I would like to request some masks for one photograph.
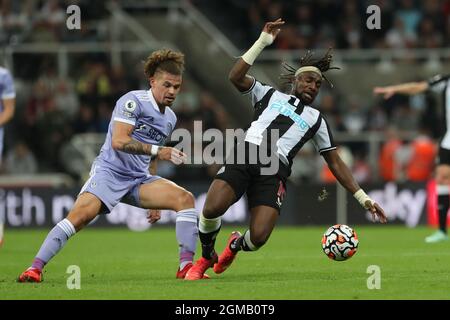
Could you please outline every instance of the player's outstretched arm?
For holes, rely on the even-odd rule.
[[[247,72],[253,64],[256,59],[265,47],[273,43],[281,29],[280,28],[285,22],[280,18],[275,21],[266,23],[259,38],[253,45],[234,65],[231,70],[229,74],[229,79],[233,84],[239,91],[244,92],[250,89],[253,83],[253,79],[247,75]]]
[[[336,178],[343,187],[353,194],[353,195],[364,208],[370,211],[374,219],[378,217],[381,223],[386,223],[387,219],[383,209],[374,201],[368,196],[355,180],[350,170],[347,166],[342,160],[335,149],[321,153],[326,161],[330,169]]]
[[[119,121],[115,121],[112,137],[112,148],[124,152],[131,154],[147,155],[156,156],[160,160],[168,160],[177,165],[186,161],[186,154],[179,150],[171,147],[162,147],[143,143],[136,140],[132,139],[132,134],[134,129],[133,125],[125,123]]]
[[[400,94],[413,95],[421,93],[427,90],[429,86],[428,82],[425,81],[413,82],[396,85],[383,87],[375,87],[372,92],[376,95],[383,95],[384,99],[387,99],[391,97],[395,94]]]

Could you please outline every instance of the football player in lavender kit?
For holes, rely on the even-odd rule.
[[[149,221],[154,222],[160,218],[158,209],[169,209],[177,212],[176,227],[176,234],[180,249],[180,266],[175,277],[183,278],[192,265],[198,234],[197,220],[198,216],[192,194],[176,184],[163,178],[148,173],[151,157],[161,160],[168,160],[176,164],[183,163],[187,155],[174,148],[161,146],[171,134],[176,122],[176,116],[170,108],[180,90],[184,65],[184,54],[166,49],[153,52],[146,60],[144,69],[150,84],[150,90],[139,90],[128,92],[118,100],[114,109],[107,136],[99,155],[92,165],[90,177],[82,188],[74,205],[67,218],[59,222],[49,233],[37,254],[31,266],[19,276],[18,282],[42,282],[42,268],[61,250],[71,236],[78,232],[99,214],[108,213],[120,202],[148,209],[155,209],[149,213]]]
[[[0,163],[1,160],[3,149],[4,125],[11,120],[14,114],[15,104],[15,91],[13,79],[10,73],[6,68],[0,67]],[[0,248],[3,244],[4,222],[0,216]]]

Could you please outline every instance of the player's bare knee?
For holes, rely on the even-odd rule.
[[[209,202],[205,203],[202,213],[203,216],[207,219],[214,219],[220,217],[223,213],[223,209],[221,209],[219,205],[212,203],[207,203]]]
[[[177,199],[177,207],[174,209],[177,211],[193,208],[195,207],[195,198],[192,193],[186,190],[183,190]]]
[[[265,245],[269,237],[270,236],[264,233],[255,234],[251,233],[250,236],[251,241],[253,245],[259,249],[260,248]]]
[[[71,210],[68,215],[67,218],[74,226],[77,231],[78,231],[88,224],[97,214],[89,205],[79,205]]]
[[[73,209],[75,210],[70,211],[67,217],[68,220],[70,221],[77,231],[78,231],[84,227],[87,223],[87,219],[86,215],[82,213],[83,212],[77,209]]]

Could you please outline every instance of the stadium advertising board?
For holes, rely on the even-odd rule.
[[[78,189],[60,189],[33,187],[21,188],[0,188],[0,218],[5,221],[7,226],[12,228],[33,227],[47,227],[52,226],[64,218],[74,203]],[[281,214],[279,220],[279,224],[292,225],[328,225],[336,223],[337,194],[335,184],[324,187],[319,185],[298,185],[288,184],[288,194],[284,201]],[[385,209],[390,223],[403,224],[412,227],[427,222],[427,189],[425,184],[402,184],[389,183],[377,185],[369,185],[363,186],[367,193]],[[90,225],[99,227],[116,226],[125,226],[132,230],[143,231],[151,228],[146,219],[146,210],[137,208],[124,204],[119,204],[110,214],[101,216],[94,220]],[[371,223],[371,216],[363,211],[358,203],[353,199],[351,195],[347,193],[347,223],[354,225]],[[227,224],[246,224],[249,214],[245,198],[241,198],[224,216],[223,221]],[[207,182],[201,183],[188,183],[179,183],[193,192],[196,198],[196,206],[200,211],[203,206],[209,185]],[[157,225],[173,224],[175,220],[175,213],[163,209],[161,219]],[[321,196],[326,189],[326,197]]]

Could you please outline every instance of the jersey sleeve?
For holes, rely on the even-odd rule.
[[[431,78],[427,81],[430,89],[431,90],[435,92],[441,92],[445,89],[447,80],[450,78],[450,74],[446,75],[436,75]]]
[[[321,121],[318,129],[312,139],[312,141],[314,145],[319,153],[320,155],[322,152],[329,151],[337,148],[336,147],[336,146],[333,139],[332,133],[326,120],[321,115],[320,117],[320,121]]]
[[[131,93],[127,93],[118,100],[115,107],[113,115],[113,120],[116,121],[125,123],[135,125],[138,118],[141,112],[141,107],[139,102],[137,98]]]
[[[1,99],[12,99],[16,97],[16,93],[15,91],[13,78],[9,72],[6,72],[3,76],[2,82],[1,85],[2,90],[1,91]]]
[[[272,87],[264,84],[260,82],[253,77],[252,76],[253,81],[252,86],[246,91],[242,92],[243,95],[246,95],[250,97],[253,106],[255,106],[265,95]]]

